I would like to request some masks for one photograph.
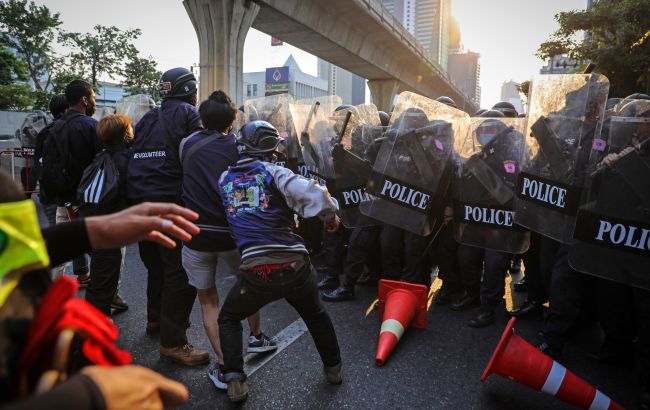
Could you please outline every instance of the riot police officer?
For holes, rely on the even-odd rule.
[[[132,157],[129,163],[127,193],[130,200],[135,203],[147,201],[162,202],[178,202],[182,176],[178,153],[180,141],[192,133],[201,129],[200,117],[195,107],[197,100],[196,77],[188,70],[180,67],[169,70],[162,75],[158,86],[163,100],[161,106],[150,110],[136,125]],[[189,317],[196,295],[196,290],[189,285],[187,276],[181,264],[181,242],[172,250],[150,242],[140,242],[139,246],[140,256],[148,272],[147,293],[147,334],[160,332],[160,355],[186,365],[197,365],[206,363],[210,360],[207,351],[195,349],[187,342],[186,330],[189,326]]]

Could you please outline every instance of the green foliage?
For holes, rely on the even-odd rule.
[[[7,85],[19,81],[27,81],[28,77],[26,67],[23,61],[16,58],[11,52],[6,49],[0,49],[0,85]]]
[[[98,78],[102,75],[107,75],[111,78],[123,74],[123,63],[136,57],[138,52],[132,42],[140,36],[142,30],[136,29],[123,31],[114,26],[95,25],[92,33],[64,33],[61,37],[65,45],[71,47],[72,51],[67,58],[68,67],[75,67],[78,72],[83,73],[83,77],[89,78],[92,85],[97,86]]]
[[[25,111],[29,109],[33,104],[32,95],[31,96],[32,91],[30,87],[26,85],[14,84],[2,84],[0,87],[0,110]]]
[[[37,90],[31,91],[30,97],[32,104],[32,110],[36,110],[49,111],[49,102],[53,95],[53,93],[49,91]]]
[[[543,59],[548,59],[556,55],[565,54],[577,60],[587,60],[596,64],[596,70],[607,76],[610,81],[610,97],[623,97],[637,91],[650,92],[650,18],[650,0],[602,0],[594,4],[593,10],[584,10],[559,13],[556,17],[560,27],[548,40],[540,45],[536,55]],[[577,36],[583,31],[588,32],[583,41]]]
[[[51,73],[52,53],[51,43],[54,39],[61,24],[58,13],[52,14],[46,6],[37,6],[33,1],[21,0],[2,0],[0,4],[0,44],[17,50],[25,64],[29,76],[33,81],[37,90],[47,89],[50,79],[41,82],[42,75]]]
[[[162,75],[161,71],[157,70],[157,64],[150,55],[149,58],[143,58],[135,57],[125,65],[123,73],[125,78],[122,84],[130,95],[139,94],[145,94],[150,95],[155,101],[158,97],[158,86],[159,80]]]
[[[527,101],[529,97],[530,81],[526,80],[517,85],[517,89],[519,93],[523,94],[525,97]]]

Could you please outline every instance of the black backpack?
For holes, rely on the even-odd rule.
[[[53,198],[63,193],[69,192],[74,189],[77,181],[79,171],[77,166],[73,163],[69,147],[69,131],[68,122],[77,117],[84,115],[80,113],[74,112],[66,118],[56,121],[53,126],[49,128],[48,133],[43,143],[41,189],[45,191],[46,195]]]
[[[101,209],[108,209],[120,199],[120,189],[119,184],[120,178],[120,174],[118,169],[109,150],[105,149],[96,154],[92,162],[84,171],[77,190],[77,197],[82,205],[94,205]]]

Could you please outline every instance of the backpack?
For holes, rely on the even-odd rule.
[[[100,152],[96,154],[92,162],[84,171],[77,190],[77,196],[81,204],[87,205],[91,204],[103,209],[107,209],[118,200],[120,199],[120,191],[119,186],[120,174],[111,154],[106,148]]]
[[[69,117],[56,121],[53,126],[49,129],[46,137],[43,143],[42,160],[42,169],[41,188],[45,191],[46,195],[53,198],[74,189],[77,181],[76,177],[78,173],[77,167],[73,163],[69,147],[69,137],[68,123],[71,119],[84,115],[80,113],[72,113]]]

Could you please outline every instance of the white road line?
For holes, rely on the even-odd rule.
[[[303,334],[308,331],[306,326],[302,319],[298,319],[278,333],[272,338],[277,344],[278,348],[272,353],[253,353],[247,354],[244,358],[244,371],[248,377],[251,375],[265,365],[283,350],[294,342]]]

